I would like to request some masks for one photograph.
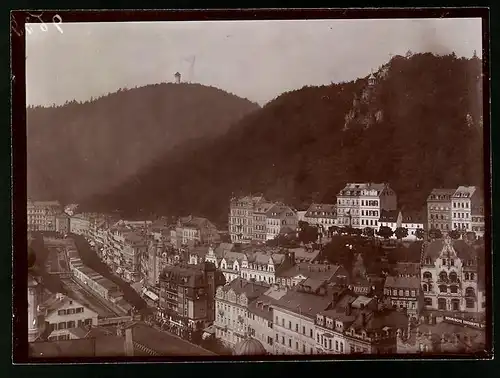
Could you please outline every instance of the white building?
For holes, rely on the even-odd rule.
[[[248,280],[262,281],[273,285],[276,281],[276,275],[283,269],[287,269],[295,264],[293,253],[287,252],[286,254],[280,253],[275,253],[256,252],[245,254],[241,263],[241,267],[240,269],[242,278]]]
[[[407,229],[408,233],[407,237],[403,238],[402,240],[414,241],[417,240],[418,230],[420,229],[424,232],[424,227],[426,223],[425,216],[417,211],[413,213],[409,212],[401,213],[403,212],[395,210],[397,211],[382,211],[381,216],[378,222],[379,226],[386,226],[390,228],[394,231],[400,227]],[[390,237],[396,240],[396,234]]]
[[[337,214],[337,208],[335,204],[323,204],[313,203],[308,209],[305,215],[304,220],[311,225],[315,225],[320,226],[324,234],[326,234],[329,228],[336,224]]]
[[[268,290],[268,286],[261,283],[249,282],[239,278],[230,283],[217,288],[215,300],[215,309],[216,311],[214,324],[216,328],[216,332],[215,336],[220,339],[228,346],[233,347],[239,342],[245,339],[248,331],[248,304]]]
[[[396,210],[397,206],[397,198],[396,194],[387,183],[349,183],[337,194],[337,222],[339,226],[349,226],[362,229],[368,227],[378,229],[380,216],[382,210]]]
[[[282,233],[285,232],[295,232],[298,227],[298,219],[296,214],[294,210],[287,206],[283,204],[276,204],[267,211],[266,216],[266,240],[270,240],[274,239]]]
[[[45,320],[52,331],[49,335],[49,340],[67,340],[77,338],[70,330],[84,326],[98,326],[98,314],[90,309],[84,306],[71,298],[59,293],[51,297],[41,306],[41,310],[45,312]]]
[[[424,308],[428,310],[436,310],[446,312],[473,312],[477,313],[485,311],[484,292],[484,268],[479,267],[477,251],[462,240],[453,240],[448,237],[442,240],[435,240],[428,244],[423,252],[421,272],[421,281],[424,298]]]
[[[474,212],[474,225],[476,231],[480,236],[484,235],[484,212],[482,210],[484,206],[484,198],[483,194],[479,188],[474,186],[459,186],[452,196],[451,211],[451,217],[452,229],[467,232],[473,231],[473,210]],[[481,222],[482,224],[482,231],[481,228]]]

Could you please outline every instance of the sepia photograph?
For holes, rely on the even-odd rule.
[[[100,20],[87,12],[25,13],[12,23],[12,41],[25,44],[25,57],[17,55],[24,79],[19,109],[25,139],[23,197],[18,199],[17,255],[27,253],[27,268],[16,263],[14,321],[13,338],[26,345],[24,360],[32,363],[91,361],[234,360],[448,358],[492,358],[491,215],[488,62],[485,22],[488,13],[421,13],[400,18],[397,11],[351,13],[347,11],[291,17],[277,10],[266,13],[242,12],[236,17],[168,17],[169,12],[129,19],[118,11]]]

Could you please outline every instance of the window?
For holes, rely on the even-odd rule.
[[[429,291],[428,290],[428,288],[427,284],[424,283],[422,286],[422,290],[425,292]]]
[[[474,308],[474,299],[470,298],[466,298],[465,300],[466,304],[466,308]]]
[[[332,350],[332,341],[333,340],[329,339],[329,349]]]
[[[426,279],[432,279],[432,274],[429,272],[427,271],[423,273],[423,278]],[[430,263],[430,259],[428,259],[428,263]],[[427,261],[426,262],[427,264]]]
[[[339,344],[337,340],[335,342],[335,350],[337,350],[338,352],[339,348]]]
[[[306,328],[304,325],[302,328],[302,332],[305,336],[306,332]]]
[[[467,287],[465,292],[465,296],[468,297],[475,297],[475,292],[474,288],[470,287]]]
[[[292,329],[292,324],[290,320],[288,323],[288,328],[291,329]]]
[[[296,323],[295,332],[299,332],[299,325],[297,324]]]
[[[298,352],[299,348],[299,344],[300,343],[296,342],[296,349]]]
[[[292,341],[290,337],[288,340],[288,344],[291,349],[292,346]]]
[[[282,317],[282,327],[286,326],[285,325],[285,321]]]
[[[443,298],[439,298],[438,301],[438,309],[441,310],[446,310],[446,300]]]
[[[439,285],[439,291],[442,293],[446,293],[447,291],[447,286],[445,285]]]
[[[57,328],[59,330],[66,329],[66,322],[59,322]]]
[[[450,285],[450,292],[455,294],[458,293],[458,287],[456,285],[452,285],[451,287]]]
[[[313,331],[314,330],[310,329],[310,337],[313,338]]]
[[[453,312],[454,311],[459,311],[460,307],[460,301],[457,299],[453,299],[451,302]]]
[[[67,324],[67,328],[75,328],[76,324],[75,326],[75,321],[68,321]]]
[[[424,299],[424,305],[427,306],[432,306],[432,298],[427,297],[425,298]]]
[[[285,339],[283,335],[281,338],[281,342],[284,346],[285,344]]]
[[[340,342],[340,350],[343,354],[343,348],[344,350],[343,346],[343,342]]]

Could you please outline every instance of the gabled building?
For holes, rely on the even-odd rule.
[[[473,186],[459,186],[452,196],[451,199],[451,213],[452,229],[461,231],[462,232],[469,232],[473,231],[480,236],[484,236],[484,195],[480,188]],[[474,225],[476,231],[472,230]]]
[[[252,253],[250,252],[245,253],[242,261],[240,270],[242,278],[248,280],[262,281],[273,285],[276,281],[276,276],[283,270],[287,269],[295,264],[295,259],[293,253],[288,252],[282,253],[270,253],[258,251]]]
[[[266,213],[266,240],[270,240],[274,239],[283,233],[297,232],[298,224],[298,219],[296,214],[294,210],[288,206],[281,204],[274,204]]]
[[[396,194],[387,183],[349,183],[337,194],[337,222],[338,226],[348,226],[362,229],[368,227],[378,229],[380,216],[382,210],[397,210],[397,198]]]
[[[418,231],[416,231],[420,229],[424,232],[426,223],[425,218],[422,212],[403,212],[400,210],[384,211],[383,209],[378,223],[379,227],[384,226],[389,227],[393,231],[400,227],[407,229],[408,234],[403,240],[413,241],[417,240]],[[396,240],[396,235],[392,235],[391,238]]]
[[[216,243],[219,241],[219,235],[214,224],[205,218],[199,217],[195,217],[191,216],[178,218],[179,219],[175,228],[171,230],[171,243],[175,248],[190,247],[207,244]]]
[[[421,284],[420,277],[413,277],[389,276],[385,278],[384,290],[384,294],[388,301],[392,307],[401,311],[405,311],[408,316],[417,319],[421,309],[422,304],[421,291],[420,292]]]
[[[214,324],[216,327],[216,337],[220,339],[228,346],[233,347],[238,343],[245,339],[249,329],[248,324],[248,308],[249,304],[268,290],[269,286],[261,282],[249,282],[241,278],[237,278],[228,284],[219,287],[216,292],[216,315]]]
[[[422,253],[421,268],[421,282],[424,299],[424,309],[442,312],[460,313],[461,312],[476,313],[485,312],[484,291],[480,290],[483,286],[480,277],[484,276],[484,269],[478,259],[477,250],[472,247],[462,240],[455,240],[448,237],[441,240],[436,240],[424,245]]]
[[[75,300],[62,294],[58,293],[53,295],[40,306],[40,311],[43,312],[44,318],[48,325],[50,333],[47,340],[66,340],[79,338],[77,333],[73,333],[72,330],[85,326],[89,327],[98,325],[98,314]]]
[[[325,236],[328,231],[328,229],[332,226],[336,224],[337,216],[337,206],[334,204],[325,204],[313,203],[308,209],[304,217],[304,221],[305,221],[311,225],[318,225]]]

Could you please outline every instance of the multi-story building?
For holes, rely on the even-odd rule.
[[[289,268],[295,264],[295,259],[294,254],[290,252],[282,253],[269,253],[257,251],[253,253],[246,253],[241,263],[240,272],[242,278],[248,280],[262,281],[273,285],[276,281],[276,275],[279,275],[281,271]]]
[[[146,236],[135,232],[130,232],[125,235],[123,247],[121,254],[122,254],[122,264],[121,266],[123,278],[129,282],[137,282],[141,280],[141,259],[142,257],[146,258],[147,254],[147,240]]]
[[[149,241],[147,254],[149,258],[141,260],[142,268],[141,270],[146,282],[148,286],[157,286],[159,283],[159,278],[160,274],[163,270],[168,264],[168,252],[169,252],[167,248],[162,240],[153,240],[155,239]]]
[[[428,229],[439,229],[443,234],[452,229],[451,211],[452,203],[452,197],[456,190],[454,189],[433,189],[427,199],[427,219]]]
[[[452,229],[461,231],[462,232],[468,232],[472,231],[472,208],[478,209],[483,206],[483,195],[480,189],[474,186],[459,186],[452,196],[451,199],[451,214]]]
[[[483,201],[479,201],[476,203],[472,204],[471,219],[471,224],[472,230],[476,235],[478,237],[484,237],[485,229],[484,205]]]
[[[164,269],[159,278],[160,287],[159,296],[160,316],[181,335],[181,331],[192,330],[200,330],[204,328],[214,321],[215,313],[215,295],[217,287],[225,284],[222,274],[218,274],[214,265],[205,261],[204,263],[197,265],[180,264],[176,265],[167,265]]]
[[[254,196],[248,195],[250,196],[239,197],[235,197],[230,200],[229,229],[231,240],[234,243],[249,243],[254,237],[254,228],[253,224],[254,216],[254,211],[257,204],[262,201],[265,201],[264,197],[260,195]]]
[[[216,337],[220,339],[228,346],[233,347],[239,342],[243,340],[248,333],[248,307],[251,302],[268,290],[269,286],[261,282],[249,282],[241,278],[239,278],[217,289],[215,298],[216,304],[216,315],[214,324],[216,328]]]
[[[332,298],[325,285],[319,287],[314,289],[306,289],[298,285],[294,290],[290,290],[278,300],[273,301],[273,312],[274,320],[273,324],[274,336],[274,354],[302,354],[311,355],[317,353],[315,334],[315,321],[317,313],[329,308]]]
[[[62,213],[62,208],[61,204],[57,201],[35,201],[27,200],[27,223],[28,231],[56,231],[56,215]]]
[[[260,341],[264,348],[268,354],[273,354],[274,350],[274,345],[275,334],[273,328],[273,305],[274,301],[279,299],[287,293],[287,288],[277,288],[273,284],[265,293],[249,303],[247,315],[248,327],[248,334]]]
[[[55,221],[56,226],[55,229],[56,231],[64,235],[69,233],[70,231],[70,218],[66,213],[62,213],[57,215],[56,214]]]
[[[397,330],[408,325],[408,319],[404,313],[389,309],[380,308],[375,298],[371,298],[364,296],[358,296],[348,291],[346,292],[335,292],[329,308],[318,312],[315,318],[315,327],[316,346],[319,353],[332,354],[392,354],[397,352]]]
[[[254,206],[253,217],[253,235],[252,240],[260,242],[265,242],[267,239],[267,214],[270,209],[276,204],[268,202],[263,199],[256,202]]]
[[[348,273],[344,267],[337,265],[313,263],[299,263],[287,269],[280,271],[276,276],[276,283],[281,286],[291,288],[301,284],[307,285],[308,280],[331,283],[330,282],[347,282]]]
[[[455,240],[447,237],[442,240],[436,240],[424,246],[422,253],[421,268],[421,282],[424,299],[424,310],[436,310],[444,312],[485,312],[485,304],[482,297],[481,282],[483,268],[479,266],[477,251],[463,240]]]
[[[216,226],[206,218],[191,216],[183,217],[179,219],[175,228],[171,230],[171,243],[175,248],[179,248],[189,246],[195,246],[219,242],[219,237]]]
[[[76,214],[70,217],[70,232],[74,234],[86,236],[88,236],[90,231],[90,224],[91,222],[90,217],[84,214]]]
[[[356,228],[364,228],[369,227],[377,229],[379,225],[378,224],[382,210],[397,210],[397,198],[396,194],[387,183],[383,183],[379,184],[375,183],[349,183],[337,194],[337,222],[339,226],[350,226]]]
[[[422,303],[420,289],[421,285],[421,281],[420,277],[387,276],[385,280],[384,289],[384,294],[392,307],[402,311],[406,311],[408,315],[416,320],[421,309],[421,305]]]
[[[270,240],[274,239],[279,235],[284,232],[296,232],[298,225],[298,221],[297,216],[294,210],[287,206],[283,204],[276,204],[267,211],[266,216],[266,240]]]
[[[330,227],[336,225],[337,215],[337,206],[334,204],[321,204],[313,203],[308,209],[305,214],[304,220],[311,225],[318,225],[325,236]]]
[[[71,332],[72,329],[84,326],[98,326],[98,314],[71,298],[59,293],[52,296],[40,306],[41,310],[44,314],[45,321],[48,323],[50,333],[48,339],[51,340],[67,340],[76,338]]]

